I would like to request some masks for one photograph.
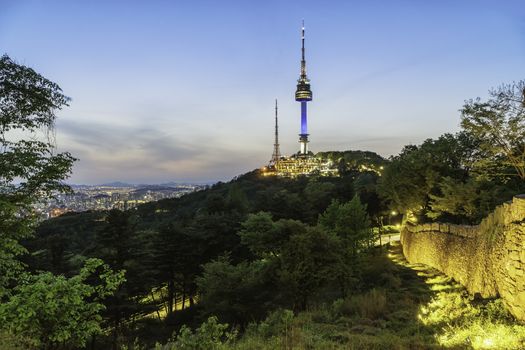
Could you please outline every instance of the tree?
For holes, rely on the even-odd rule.
[[[497,88],[489,91],[489,99],[483,103],[479,98],[467,101],[461,111],[461,126],[465,131],[481,141],[480,145],[482,149],[492,156],[491,162],[502,157],[506,163],[512,166],[520,179],[525,181],[525,80],[508,84],[504,84]],[[499,174],[500,176],[510,174]]]
[[[70,189],[63,182],[70,172],[74,159],[68,152],[55,154],[53,144],[49,139],[42,141],[34,138],[40,130],[51,131],[56,117],[56,111],[67,105],[69,98],[63,95],[59,86],[43,77],[30,68],[17,64],[6,55],[0,57],[0,226],[0,298],[8,292],[7,286],[21,273],[22,266],[16,257],[27,251],[19,244],[20,240],[31,235],[36,215],[32,206],[41,198],[49,196],[58,191],[66,191]]]
[[[174,224],[161,226],[151,240],[152,255],[149,262],[152,265],[148,268],[155,271],[156,283],[161,286],[166,286],[167,290],[166,297],[163,298],[166,304],[167,316],[170,317],[174,310],[176,295],[176,284],[178,275],[183,258],[178,253],[187,247],[182,243],[180,238],[182,235],[181,229]]]
[[[113,347],[116,348],[118,335],[126,325],[125,321],[129,320],[133,316],[146,314],[152,310],[151,305],[139,302],[150,293],[153,277],[147,270],[147,266],[144,262],[147,251],[144,237],[139,234],[135,227],[134,218],[129,212],[125,212],[115,209],[111,209],[104,218],[105,226],[95,235],[95,244],[91,255],[104,260],[112,269],[125,271],[126,283],[122,284],[105,302],[107,309],[105,313],[108,325],[113,327]]]
[[[469,166],[472,160],[472,152],[462,143],[469,139],[459,135],[445,134],[436,139],[428,139],[418,146],[413,145],[405,146],[400,154],[392,158],[390,164],[386,167],[380,180],[378,189],[381,196],[390,202],[393,209],[403,213],[410,212],[408,211],[424,214],[429,210],[430,196],[439,194],[439,186],[442,179],[447,176],[458,179],[468,178]]]
[[[252,253],[261,258],[270,255],[276,256],[280,250],[282,242],[280,233],[270,214],[265,212],[260,212],[256,214],[249,214],[247,219],[242,224],[242,229],[238,233],[242,243],[249,247]]]
[[[369,217],[366,210],[366,205],[361,204],[359,197],[356,195],[352,200],[346,203],[342,204],[335,200],[319,218],[319,225],[340,237],[346,250],[350,252],[355,256],[362,249],[369,246],[374,238]]]
[[[0,328],[19,337],[25,337],[35,346],[50,348],[59,345],[64,348],[83,346],[89,336],[100,332],[101,310],[100,299],[113,292],[122,281],[122,273],[115,274],[105,267],[96,275],[89,277],[103,264],[99,261],[88,261],[80,274],[69,279],[62,276],[55,276],[48,272],[31,275],[24,271],[24,266],[18,259],[26,250],[19,241],[32,235],[37,217],[34,206],[38,201],[51,196],[58,192],[66,192],[71,189],[62,181],[70,174],[74,159],[68,152],[55,154],[51,135],[56,117],[56,111],[67,105],[69,98],[62,94],[60,87],[29,68],[15,63],[6,54],[0,58],[0,275]],[[88,278],[103,280],[102,286],[85,283]],[[57,260],[61,260],[61,254],[57,254]]]
[[[380,215],[381,211],[385,210],[382,205],[383,204],[377,192],[377,184],[380,177],[379,173],[372,171],[367,171],[359,174],[354,181],[353,185],[355,193],[357,194],[362,202],[367,204],[367,210],[370,216],[376,218]]]
[[[365,251],[372,245],[376,238],[371,228],[371,223],[366,209],[366,205],[362,205],[357,194],[351,201],[342,204],[335,200],[332,203],[323,214],[319,216],[319,226],[339,237],[342,250],[341,262],[336,275],[342,294],[347,295],[353,282],[359,278],[359,274],[361,270],[360,264]]]
[[[175,222],[161,226],[151,240],[152,245],[151,270],[155,271],[157,282],[162,287],[166,286],[167,294],[161,293],[161,297],[166,300],[168,317],[174,312],[174,308],[178,292],[181,298],[182,308],[186,307],[186,300],[189,296],[190,301],[189,305],[193,305],[195,277],[201,270],[201,264],[204,262],[202,257],[204,249],[205,242],[198,237],[194,237],[188,232],[187,228],[181,227],[179,223]]]
[[[280,266],[277,272],[282,290],[288,294],[292,301],[294,310],[303,310],[307,308],[309,301],[313,294],[318,291],[329,282],[337,279],[341,265],[342,256],[340,239],[332,233],[317,226],[315,227],[306,227],[305,233],[293,234],[283,248],[282,253],[279,257]]]
[[[242,262],[233,266],[228,256],[223,256],[204,265],[204,271],[197,279],[198,288],[200,292],[199,306],[203,308],[205,314],[218,316],[220,320],[236,324],[245,325],[251,321],[263,318],[275,299],[277,294],[270,277],[269,263],[264,261]]]
[[[430,195],[431,199],[430,205],[431,209],[427,214],[428,217],[446,222],[453,222],[467,224],[477,224],[486,216],[498,205],[512,198],[515,193],[511,188],[483,178],[477,178],[473,177],[469,178],[465,181],[454,179],[446,176],[440,183],[440,195]]]
[[[91,336],[102,333],[100,312],[105,308],[101,301],[106,297],[112,294],[124,280],[124,271],[115,273],[99,259],[88,259],[78,275],[68,279],[63,276],[55,276],[48,272],[30,276],[14,288],[13,295],[6,303],[0,304],[0,327],[23,338],[27,342],[25,346],[46,349],[71,348],[84,347]],[[98,282],[95,286],[87,282],[89,278],[96,278]]]

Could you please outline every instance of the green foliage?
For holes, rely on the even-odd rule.
[[[125,271],[126,281],[109,297],[104,302],[105,307],[104,313],[105,327],[111,327],[114,339],[122,332],[123,325],[129,318],[147,314],[154,308],[146,302],[137,302],[150,293],[151,288],[147,286],[151,283],[148,279],[152,276],[147,270],[146,256],[149,252],[147,248],[146,235],[142,235],[136,228],[135,217],[130,213],[114,209],[107,212],[103,219],[104,224],[96,234],[94,244],[91,248],[95,257],[103,259],[112,269]]]
[[[383,318],[387,312],[387,303],[386,294],[384,290],[373,289],[364,294],[353,295],[343,300],[341,299],[334,302],[333,307],[336,315],[345,316],[350,316],[357,315],[363,318],[372,319]]]
[[[431,209],[426,215],[431,218],[438,218],[444,214],[442,213],[449,213],[460,217],[471,218],[478,214],[478,207],[474,201],[478,198],[479,188],[478,190],[479,183],[472,179],[466,182],[464,182],[448,177],[444,177],[440,185],[441,195],[430,195],[432,202],[430,205]]]
[[[269,213],[250,214],[242,224],[242,229],[238,232],[242,243],[246,244],[256,257],[255,261],[232,264],[228,258],[222,258],[205,265],[203,275],[197,279],[200,292],[200,305],[206,314],[215,314],[230,322],[238,322],[243,325],[252,320],[260,319],[270,308],[280,304],[290,306],[296,310],[304,310],[308,305],[310,299],[323,288],[336,281],[345,285],[347,292],[350,283],[355,280],[350,273],[359,259],[370,246],[373,235],[365,206],[356,197],[351,201],[342,205],[335,201],[320,218],[321,225],[311,227],[299,221],[281,219],[274,222]]]
[[[168,350],[216,350],[227,349],[229,344],[232,344],[237,336],[237,332],[233,331],[234,332],[227,331],[230,325],[219,323],[216,317],[212,316],[196,330],[193,333],[190,328],[183,325],[173,342],[163,347],[158,346],[157,349]]]
[[[478,223],[491,212],[496,206],[513,197],[514,191],[507,187],[489,180],[470,178],[464,182],[453,178],[444,177],[439,185],[440,195],[429,195],[431,199],[430,205],[430,209],[427,216],[433,219],[439,219],[440,221],[466,223]]]
[[[153,233],[150,242],[150,256],[147,262],[147,269],[154,277],[154,283],[160,286],[166,286],[166,294],[160,292],[160,296],[166,304],[167,316],[170,317],[174,311],[174,305],[176,301],[176,292],[185,295],[187,284],[184,282],[197,273],[195,268],[197,257],[200,252],[196,248],[188,251],[187,247],[191,245],[191,237],[179,227],[174,225],[165,225],[159,229],[158,233]]]
[[[436,330],[436,337],[441,345],[445,347],[471,347],[475,349],[487,349],[491,348],[502,349],[522,349],[525,344],[525,327],[516,323],[506,310],[501,300],[487,300],[481,303],[473,301],[466,291],[457,291],[439,292],[428,304],[421,307],[418,316],[420,320],[424,325],[432,327]]]
[[[435,140],[427,140],[418,146],[406,146],[398,156],[393,157],[391,162],[386,168],[380,181],[379,190],[382,197],[391,203],[393,208],[403,213],[411,212],[434,219],[456,222],[476,223],[496,206],[524,190],[525,168],[525,107],[523,92],[525,85],[524,81],[510,84],[505,84],[489,92],[489,98],[486,102],[479,99],[467,101],[461,111],[461,125],[463,130],[455,135],[445,134]]]
[[[509,84],[504,84],[497,88],[489,91],[489,99],[483,103],[479,98],[475,100],[468,100],[461,111],[461,125],[464,130],[480,141],[480,148],[490,156],[481,160],[475,165],[485,168],[494,168],[493,164],[502,158],[504,164],[507,164],[514,168],[515,173],[521,180],[525,180],[525,105],[523,92],[525,88],[525,80]],[[492,174],[498,176],[515,175],[509,172],[508,173]]]
[[[248,334],[261,336],[265,338],[269,338],[273,336],[277,336],[284,335],[290,332],[290,328],[294,317],[294,314],[292,310],[284,309],[279,308],[268,315],[266,319],[257,324],[258,323],[252,323],[249,327],[246,333]]]
[[[12,295],[5,303],[0,304],[0,328],[24,338],[26,342],[26,346],[42,348],[49,348],[67,344],[70,347],[82,347],[92,335],[101,333],[101,326],[102,318],[100,314],[104,307],[101,300],[114,292],[124,280],[124,271],[116,273],[110,270],[108,266],[103,264],[101,260],[89,259],[78,275],[68,278],[47,273],[27,276],[24,281],[14,288]],[[100,284],[92,285],[86,281],[95,275]]]
[[[463,178],[466,173],[464,166],[469,155],[461,143],[462,138],[449,134],[444,134],[435,140],[427,139],[419,146],[406,146],[399,155],[392,158],[390,163],[385,170],[379,184],[380,194],[386,199],[390,201],[396,210],[404,213],[408,211],[419,212],[426,212],[430,199],[429,195],[438,193],[438,187],[442,178],[446,176],[457,178]]]
[[[39,141],[36,136],[39,130],[49,130],[53,127],[56,111],[67,105],[69,98],[63,95],[58,85],[46,79],[30,68],[17,64],[6,55],[0,57],[0,228],[0,297],[10,292],[6,288],[21,272],[23,267],[16,258],[27,251],[18,242],[31,235],[35,216],[32,205],[41,198],[51,195],[56,191],[67,191],[68,187],[61,182],[70,172],[74,158],[68,153],[54,154],[52,142]]]
[[[324,211],[329,204],[333,196],[337,186],[330,182],[322,182],[317,179],[319,178],[311,178],[304,190],[305,197],[308,202],[314,207],[316,211],[320,212]]]
[[[123,272],[113,273],[99,260],[88,260],[78,275],[68,278],[47,272],[32,275],[24,272],[24,266],[17,258],[26,251],[19,241],[31,236],[36,220],[34,206],[39,200],[52,196],[56,193],[70,191],[62,181],[69,175],[74,158],[68,153],[55,153],[51,135],[57,111],[68,104],[69,98],[64,95],[58,85],[46,79],[31,69],[14,62],[6,55],[0,58],[0,172],[0,297],[5,302],[0,305],[0,327],[3,333],[20,340],[28,347],[50,348],[60,346],[65,348],[83,346],[91,335],[101,333],[101,300],[114,292],[123,281]],[[52,244],[61,246],[60,239]],[[88,282],[88,278],[98,280]]]
[[[0,344],[2,344],[2,350],[27,350],[31,343],[31,340],[23,338],[23,337],[15,335],[4,330],[0,330]]]
[[[391,203],[392,208],[403,213],[413,213],[421,219],[429,218],[455,222],[476,223],[498,205],[507,200],[524,189],[524,182],[512,181],[506,176],[497,176],[494,167],[483,166],[489,159],[492,164],[499,164],[498,156],[491,155],[482,144],[481,136],[466,130],[455,135],[445,134],[435,140],[427,140],[418,146],[406,146],[400,155],[393,157],[391,164],[386,167],[378,187],[380,195]]]
[[[366,151],[331,151],[327,152],[320,152],[315,155],[322,159],[331,161],[338,165],[339,172],[343,175],[346,175],[353,172],[358,172],[362,166],[379,172],[382,166],[386,165],[389,162],[374,152]]]
[[[30,68],[17,64],[6,55],[0,57],[0,80],[2,84],[1,106],[2,120],[2,128],[4,132],[14,129],[32,130],[44,126],[50,126],[54,123],[55,117],[55,110],[67,105],[69,98],[63,95],[59,86],[43,77]]]
[[[304,233],[291,235],[289,240],[285,245],[279,258],[280,266],[278,273],[280,281],[286,291],[292,297],[294,310],[304,310],[308,305],[309,298],[323,286],[337,278],[339,270],[342,264],[342,255],[340,239],[334,234],[318,227],[308,227]]]
[[[232,323],[244,325],[251,321],[261,319],[266,313],[267,309],[271,307],[274,301],[275,297],[268,269],[268,264],[262,261],[256,261],[251,263],[243,262],[233,266],[227,257],[221,257],[216,260],[204,265],[203,275],[197,278],[197,284],[200,292],[199,306],[205,310],[206,314],[219,315],[221,319]]]
[[[263,257],[269,255],[277,255],[281,247],[282,241],[280,233],[270,214],[264,212],[260,212],[256,214],[249,214],[247,219],[242,224],[242,230],[239,231],[239,235],[242,243],[249,247],[249,248],[256,256]]]
[[[375,238],[371,227],[371,223],[366,210],[366,205],[361,204],[359,197],[355,196],[351,201],[342,204],[335,200],[319,218],[319,225],[340,237],[346,250],[355,256],[359,251],[370,246],[373,242]]]

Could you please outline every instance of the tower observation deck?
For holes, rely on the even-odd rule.
[[[297,87],[295,94],[295,100],[301,103],[301,130],[299,136],[300,150],[299,154],[305,157],[308,153],[308,141],[307,112],[307,102],[312,101],[312,92],[310,88],[310,81],[307,76],[306,72],[305,49],[305,35],[304,20],[303,22],[301,35],[302,43],[302,54],[300,76],[298,80]]]

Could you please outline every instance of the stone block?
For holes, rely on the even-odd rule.
[[[515,299],[516,304],[521,306],[521,307],[525,309],[525,291],[520,291],[522,292],[517,293]]]
[[[508,255],[511,260],[515,261],[519,261],[520,259],[520,255],[518,251],[513,250],[511,251],[510,251]]]
[[[516,280],[520,278],[524,274],[522,270],[511,264],[509,264],[506,269],[509,277],[512,279]]]
[[[519,254],[519,259],[525,266],[525,249],[522,249]]]
[[[512,287],[516,287],[516,281],[511,278],[508,276],[507,276],[504,281],[506,284]]]

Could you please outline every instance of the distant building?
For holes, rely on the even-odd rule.
[[[48,218],[52,218],[60,216],[70,211],[68,208],[60,207],[61,208],[56,207],[49,210],[48,214]]]

